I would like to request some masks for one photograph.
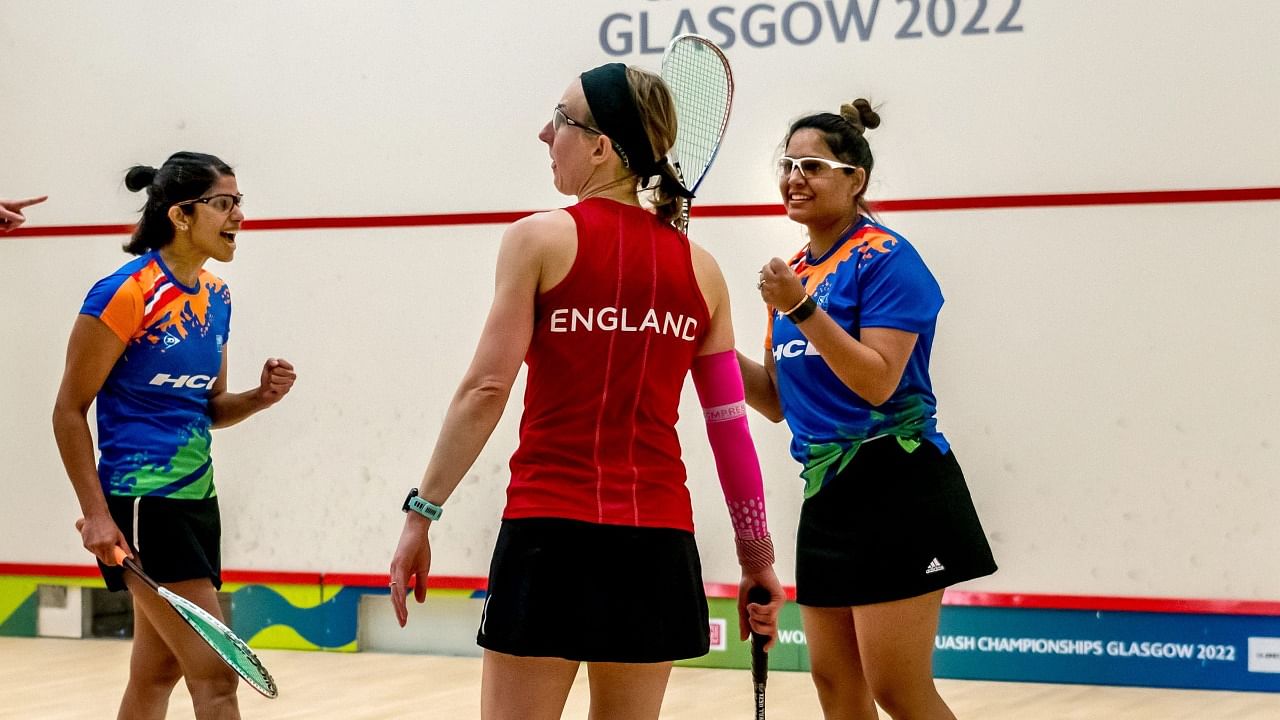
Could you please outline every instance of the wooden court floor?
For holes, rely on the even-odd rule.
[[[240,699],[243,717],[253,720],[427,718],[458,719],[479,717],[480,663],[479,659],[373,653],[353,654],[264,650],[259,654],[281,687],[280,698],[268,701],[243,684]],[[961,720],[1280,720],[1280,694],[1272,694],[939,680],[940,691]],[[0,718],[54,720],[113,718],[126,674],[129,648],[128,641],[0,638]],[[675,668],[661,715],[666,720],[715,720],[753,717],[750,675],[745,671]],[[768,690],[769,717],[775,720],[821,720],[820,712],[807,673],[771,672]],[[584,671],[571,692],[564,718],[585,718],[588,705]],[[193,719],[187,695],[180,685],[171,702],[168,718]]]

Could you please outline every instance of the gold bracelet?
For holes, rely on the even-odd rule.
[[[797,325],[811,317],[815,313],[818,308],[816,301],[810,296],[806,295],[802,301],[784,316],[793,323]]]
[[[796,303],[792,308],[782,314],[785,316],[789,316],[803,305],[810,297],[808,294],[803,295],[801,300]]]

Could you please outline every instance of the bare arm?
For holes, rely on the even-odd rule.
[[[211,390],[209,397],[208,412],[211,418],[213,428],[224,428],[238,423],[255,413],[270,407],[281,400],[291,389],[296,379],[294,367],[285,359],[270,358],[264,364],[258,387],[241,393],[227,392],[228,346],[224,346],[219,374]]]
[[[897,388],[917,338],[917,334],[889,328],[864,328],[861,332],[861,341],[855,339],[819,308],[810,318],[799,325],[800,330],[817,349],[835,375],[849,388],[873,406],[879,406],[888,400]]]
[[[449,497],[482,450],[501,417],[511,390],[532,338],[534,322],[534,303],[541,265],[538,253],[530,250],[538,245],[538,233],[544,230],[534,223],[515,223],[504,234],[497,262],[495,296],[473,358],[452,399],[419,489],[422,497],[439,504]]]
[[[691,257],[697,282],[710,314],[710,326],[697,355],[710,355],[734,348],[734,336],[727,285],[718,264],[708,252],[699,246],[691,243]]]
[[[776,382],[776,376],[772,353],[766,348],[763,358],[765,362],[757,363],[740,351],[736,353],[744,385],[745,395],[747,404],[773,423],[781,422],[783,418]]]
[[[419,488],[419,496],[438,505],[444,504],[483,449],[501,417],[533,335],[535,299],[546,254],[555,249],[556,234],[565,228],[545,215],[527,217],[506,229],[498,255],[495,295],[472,361],[453,396]],[[404,627],[408,618],[406,590],[416,575],[415,600],[420,603],[426,599],[426,578],[430,570],[431,552],[427,534],[432,521],[412,511],[405,516],[404,527],[390,566],[391,599],[399,624]]]
[[[737,356],[743,379],[747,403],[764,417],[774,423],[784,420],[776,384],[776,369],[771,351],[765,349],[764,364],[754,361],[739,351]]]
[[[111,549],[117,546],[129,552],[127,542],[110,516],[96,467],[93,439],[87,421],[87,412],[112,369],[124,351],[126,345],[99,319],[86,315],[79,315],[74,324],[69,341],[65,368],[55,403],[52,418],[54,433],[64,467],[76,494],[85,523],[82,529],[83,546],[107,564],[115,564]]]
[[[873,406],[878,406],[889,399],[900,383],[906,364],[915,345],[917,334],[891,328],[864,328],[861,332],[861,340],[855,339],[822,310],[818,308],[812,315],[797,326],[820,354],[836,376],[849,388]],[[783,260],[775,257],[762,271],[762,297],[775,308],[792,308],[805,297],[805,291],[799,280]]]

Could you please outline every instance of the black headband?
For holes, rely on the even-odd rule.
[[[626,74],[626,66],[621,63],[609,63],[583,73],[580,77],[588,107],[599,129],[614,142],[615,150],[620,150],[625,165],[641,178],[646,180],[655,175],[670,177],[682,196],[693,197],[673,176],[665,159],[657,159],[642,122],[640,111],[633,99]]]

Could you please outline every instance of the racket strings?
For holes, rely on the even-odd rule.
[[[232,669],[263,695],[273,698],[279,693],[273,678],[252,650],[225,625],[202,608],[188,600],[162,588],[161,595],[166,598],[178,613]]]
[[[682,43],[664,61],[662,74],[676,100],[676,111],[679,130],[676,142],[676,156],[682,167],[682,174],[696,183],[712,160],[727,122],[732,93],[731,81],[719,54],[698,43]]]

